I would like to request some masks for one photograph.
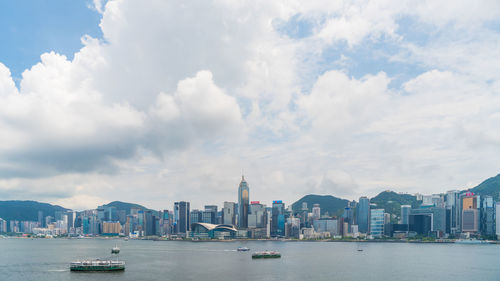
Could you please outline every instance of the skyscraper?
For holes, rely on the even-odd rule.
[[[370,217],[369,219],[370,209],[370,205],[369,200],[367,197],[363,196],[364,197],[360,197],[358,206],[356,210],[357,210],[357,217],[358,231],[361,233],[368,233],[369,229]]]
[[[272,210],[271,231],[271,236],[275,237],[278,236],[284,236],[285,226],[285,204],[280,200],[274,200],[272,206]]]
[[[466,232],[475,233],[479,231],[479,213],[478,209],[480,197],[475,195],[471,192],[467,192],[462,199],[462,203],[461,222],[462,232]]]
[[[401,216],[400,223],[403,224],[409,224],[409,217],[411,209],[411,205],[402,205],[401,208]]]
[[[381,238],[384,233],[384,209],[371,209],[370,212],[370,235],[375,238]]]
[[[500,238],[500,202],[496,202],[495,206],[495,210],[496,230],[495,232],[497,236],[497,240],[499,236]]]
[[[176,233],[178,233],[185,234],[190,228],[190,202],[181,201],[179,202],[175,202],[174,205],[174,216],[175,216],[174,220]]]
[[[234,225],[236,224],[235,217],[236,219],[235,212],[236,214],[236,209],[235,205],[237,205],[233,202],[224,202],[223,215],[223,224]]]
[[[314,204],[312,210],[312,214],[313,220],[317,220],[321,218],[321,213],[320,204]]]
[[[249,201],[249,188],[247,183],[242,175],[242,179],[239,185],[238,192],[238,227],[242,229],[246,229],[248,227],[248,223]]]

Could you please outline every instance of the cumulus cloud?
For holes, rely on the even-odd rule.
[[[40,61],[24,72],[17,88],[7,67],[0,63],[0,192],[4,198],[41,199],[71,207],[84,208],[114,199],[132,201],[158,208],[169,208],[174,200],[190,200],[194,206],[235,200],[241,169],[245,169],[253,200],[283,199],[290,203],[307,192],[327,193],[352,199],[361,195],[372,195],[386,188],[411,192],[437,192],[478,181],[495,174],[500,136],[496,127],[500,119],[500,80],[498,68],[498,3],[489,0],[478,4],[437,1],[306,1],[136,1],[94,1],[94,8],[101,16],[102,39],[82,35],[82,48],[69,60],[66,56],[52,52],[41,54]],[[289,31],[306,29],[304,34]]]

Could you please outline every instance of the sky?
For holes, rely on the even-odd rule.
[[[470,188],[500,172],[500,1],[375,0],[339,1],[252,0],[172,1],[154,0],[82,0],[26,1],[0,1],[0,200],[37,200],[79,210],[116,200],[138,203],[154,209],[171,209],[175,201],[190,201],[193,208],[237,200],[237,189],[243,173],[250,187],[250,200],[267,203],[278,199],[290,204],[307,194],[324,194],[350,199],[375,195],[384,190],[427,194]]]

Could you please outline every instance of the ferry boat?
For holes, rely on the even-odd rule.
[[[237,248],[237,251],[247,251],[251,250],[247,247],[241,247]]]
[[[125,270],[125,261],[103,260],[95,259],[97,260],[89,260],[77,261],[71,262],[70,267],[70,271],[81,271],[86,272],[105,271],[103,272],[110,271],[121,271]]]
[[[256,252],[252,254],[252,258],[254,259],[265,258],[280,258],[281,256],[280,252],[274,251],[264,251],[260,252]]]

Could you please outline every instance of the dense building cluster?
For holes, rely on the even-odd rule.
[[[443,194],[425,195],[416,194],[415,205],[400,205],[400,214],[390,214],[366,197],[361,197],[358,202],[352,201],[338,214],[322,213],[320,204],[309,205],[305,202],[294,210],[280,200],[273,201],[271,206],[267,206],[257,201],[250,201],[249,186],[243,176],[238,188],[238,202],[224,202],[222,209],[215,205],[206,205],[203,210],[190,210],[190,203],[185,201],[175,202],[172,210],[155,211],[141,208],[119,209],[113,206],[100,206],[96,209],[81,212],[69,211],[57,211],[54,216],[44,216],[42,211],[38,212],[38,221],[7,221],[0,218],[0,232],[30,233],[41,236],[67,235],[72,236],[111,236],[146,237],[159,236],[171,238],[210,239],[252,238],[256,239],[271,238],[319,239],[352,237],[357,238],[377,239],[390,237],[395,238],[429,237],[440,238],[471,238],[469,237],[496,239],[500,231],[496,229],[497,220],[500,224],[500,202],[496,203],[491,196],[479,196],[470,192],[452,191]]]

